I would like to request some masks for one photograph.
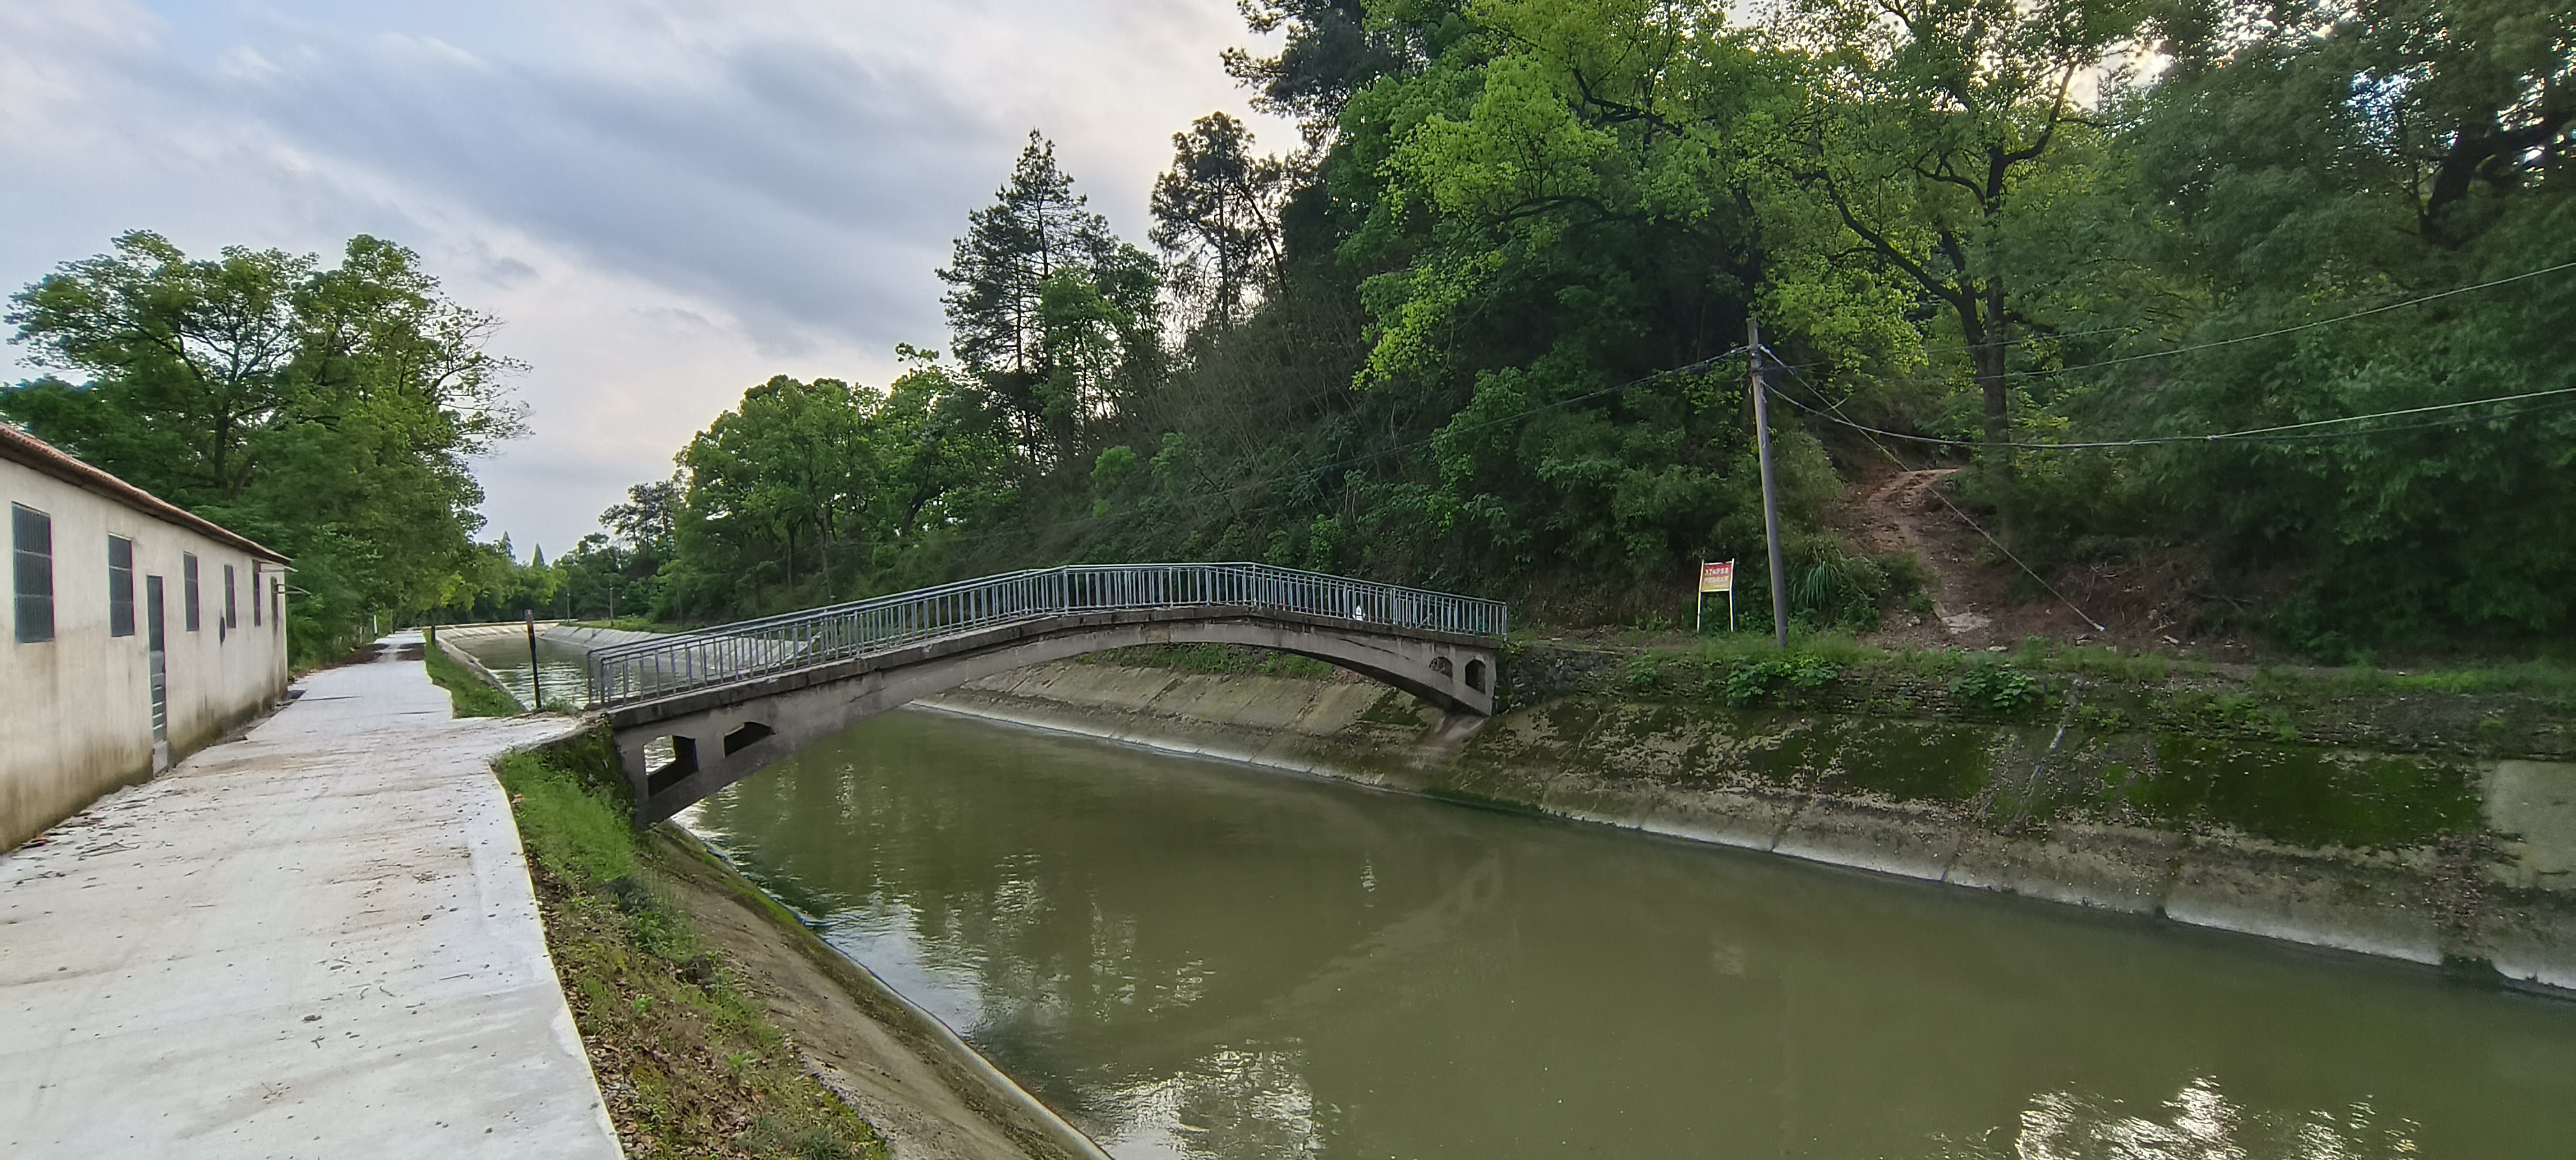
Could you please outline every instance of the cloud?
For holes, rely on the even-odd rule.
[[[1029,127],[1045,130],[1095,207],[1141,238],[1146,188],[1169,154],[1169,135],[1212,107],[1249,114],[1215,57],[1221,46],[1248,41],[1228,0],[978,0],[739,5],[703,3],[141,5],[103,0],[76,5],[0,5],[0,208],[0,279],[19,287],[129,228],[156,228],[196,253],[232,243],[334,253],[349,234],[370,232],[416,248],[458,299],[508,322],[496,345],[535,368],[522,384],[535,433],[480,466],[493,530],[561,549],[631,482],[667,475],[671,451],[749,386],[775,373],[883,379],[896,341],[945,346],[935,273],[968,212],[992,197]],[[1284,147],[1287,128],[1253,117]]]

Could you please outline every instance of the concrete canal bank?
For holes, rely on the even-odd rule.
[[[731,958],[814,1074],[869,1121],[896,1157],[1095,1157],[1102,1154],[1093,1143],[962,1041],[954,1031],[826,943],[793,914],[682,828],[666,823],[653,829],[651,861],[671,898],[703,936]]]
[[[450,720],[447,696],[422,674],[416,637],[396,637],[378,662],[325,669],[295,683],[295,700],[240,738],[199,752],[153,781],[111,795],[0,858],[0,1154],[24,1155],[275,1155],[617,1156],[620,1150],[550,962],[517,832],[490,763],[503,754],[567,737],[580,727],[568,717]]]
[[[2576,996],[2576,767],[2550,748],[2563,734],[2547,716],[2480,707],[2480,725],[2518,728],[2541,757],[2467,753],[2430,743],[2395,714],[2343,726],[2343,734],[2397,741],[2379,746],[2250,739],[2302,731],[2220,701],[2237,718],[2198,732],[2134,727],[2190,692],[2176,687],[2133,696],[2060,697],[2045,715],[1909,715],[1882,689],[1878,706],[1797,706],[1794,672],[1747,706],[1628,670],[1555,681],[1544,697],[1490,720],[1443,718],[1400,692],[1336,677],[1191,672],[1150,665],[1078,660],[1007,673],[925,701],[929,708],[1345,779],[1371,786],[1535,812],[1927,880],[2424,963],[2513,986]],[[1521,682],[1543,666],[1582,668],[1585,660],[1520,657]]]

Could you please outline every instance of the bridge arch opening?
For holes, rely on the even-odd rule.
[[[1479,692],[1487,692],[1485,662],[1480,659],[1470,659],[1467,664],[1464,677],[1465,684],[1472,690]]]
[[[723,740],[724,754],[729,757],[752,745],[773,735],[774,730],[764,722],[748,721],[726,734]]]
[[[696,742],[693,737],[677,734],[662,734],[648,740],[644,746],[647,794],[662,793],[700,771]]]

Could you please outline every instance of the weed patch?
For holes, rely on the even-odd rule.
[[[450,692],[453,715],[460,718],[477,717],[513,716],[523,711],[517,701],[506,692],[489,684],[434,646],[425,649],[422,660],[431,681]]]
[[[1971,666],[1965,673],[1949,682],[1949,691],[1964,707],[2009,718],[2020,717],[2038,706],[2046,696],[2040,681],[2009,663],[1989,663]]]
[[[1762,661],[1738,662],[1727,671],[1722,683],[1726,702],[1731,706],[1745,707],[1773,699],[1783,691],[1820,689],[1839,680],[1842,669],[1817,655],[1800,653],[1776,656]]]

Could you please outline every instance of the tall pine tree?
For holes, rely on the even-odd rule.
[[[1045,469],[1080,457],[1088,436],[1116,414],[1118,401],[1159,374],[1160,336],[1154,309],[1160,283],[1153,258],[1117,237],[1056,164],[1052,143],[1035,130],[995,203],[970,214],[968,234],[957,240],[951,265],[937,273],[953,287],[944,298],[955,351],[1029,465]]]

